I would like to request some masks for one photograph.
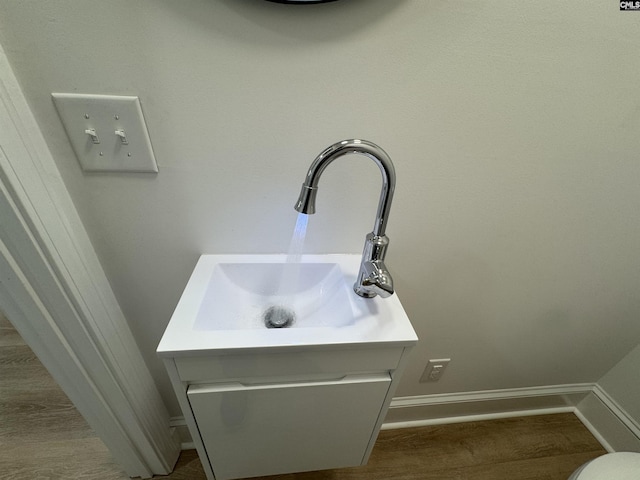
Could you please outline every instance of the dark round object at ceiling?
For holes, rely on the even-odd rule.
[[[312,4],[325,3],[337,1],[338,0],[266,0],[274,3],[289,4]]]

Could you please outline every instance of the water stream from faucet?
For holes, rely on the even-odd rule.
[[[300,262],[304,245],[309,215],[301,213],[299,212],[290,244],[287,259],[287,264],[299,264]]]
[[[304,246],[309,215],[300,213],[299,212],[291,240],[285,265],[284,265],[282,277],[280,280],[279,293],[284,296],[288,303],[293,303],[294,298],[299,282],[301,259]]]
[[[294,322],[295,318],[296,305],[295,304],[297,288],[299,284],[301,259],[305,240],[308,220],[309,215],[299,212],[291,240],[285,264],[284,263],[281,276],[278,280],[278,286],[274,299],[274,305],[270,306],[265,312],[265,322],[268,328],[280,328],[289,326]]]

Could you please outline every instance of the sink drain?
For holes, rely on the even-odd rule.
[[[265,312],[263,316],[266,328],[283,328],[288,327],[295,321],[295,313],[291,310],[285,307],[279,306],[270,306]]]

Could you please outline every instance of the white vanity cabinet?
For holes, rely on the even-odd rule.
[[[189,387],[188,392],[189,402],[196,418],[203,442],[217,479],[243,478],[275,473],[325,469],[329,466],[346,466],[359,465],[364,457],[374,426],[390,384],[389,375],[359,377],[346,377],[340,380],[321,382],[282,383],[259,385],[225,384]]]
[[[271,287],[287,258],[281,255],[201,255],[157,349],[164,362],[192,439],[209,480],[222,480],[363,465],[367,462],[399,380],[409,352],[417,342],[417,337],[397,295],[386,298],[364,298],[355,294],[352,287],[360,269],[361,256],[357,255],[303,255],[298,280],[286,305],[294,305],[297,317],[291,328],[266,328],[262,318],[275,298]]]
[[[389,405],[408,348],[401,346],[369,346],[321,350],[278,349],[273,352],[232,352],[165,358],[165,363],[180,401],[191,434],[209,479],[222,480],[362,465],[366,463]]]

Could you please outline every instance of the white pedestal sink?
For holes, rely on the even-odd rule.
[[[352,288],[360,263],[360,255],[303,255],[298,273],[288,268],[285,255],[203,255],[196,266],[158,347],[158,354],[162,356],[208,478],[219,480],[360,465],[366,463],[396,387],[408,353],[418,339],[397,296],[365,299],[355,294]],[[290,327],[266,328],[263,314],[273,305],[290,309],[296,317]]]

